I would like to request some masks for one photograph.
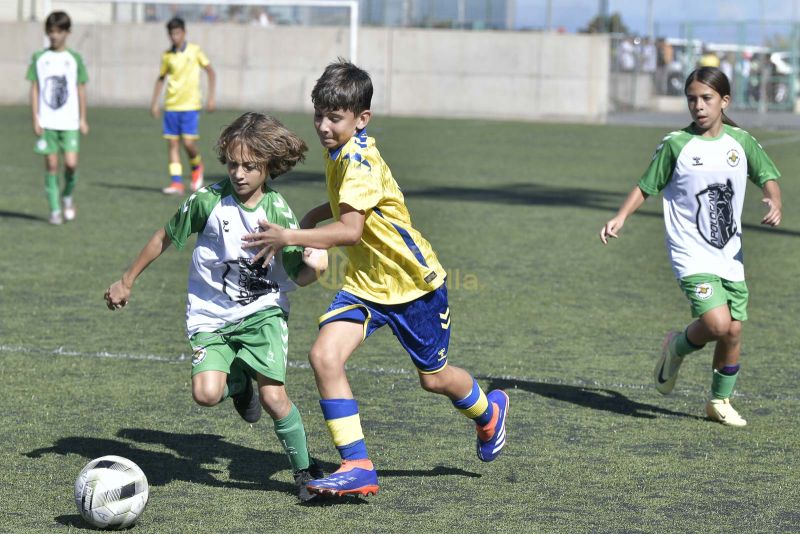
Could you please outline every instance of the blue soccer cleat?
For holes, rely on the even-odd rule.
[[[320,495],[338,496],[355,495],[360,495],[364,496],[377,494],[379,488],[377,474],[371,461],[367,459],[345,460],[337,471],[326,477],[308,482],[305,487],[312,493]]]
[[[477,454],[480,460],[487,462],[493,461],[501,452],[506,442],[506,428],[505,423],[510,404],[509,398],[505,392],[501,390],[494,390],[487,394],[488,401],[494,405],[494,413],[492,419],[489,424],[484,427],[478,427],[477,450]]]

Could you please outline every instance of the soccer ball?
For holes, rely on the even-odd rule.
[[[119,456],[109,455],[92,460],[82,469],[75,482],[75,499],[78,510],[83,519],[95,527],[106,528],[124,528],[133,524],[145,508],[149,494],[147,479],[144,473],[134,462]]]

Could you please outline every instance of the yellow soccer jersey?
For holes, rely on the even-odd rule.
[[[345,276],[343,289],[363,299],[383,304],[399,304],[414,300],[436,289],[444,283],[446,274],[428,241],[414,228],[401,191],[375,145],[375,141],[363,130],[336,151],[326,151],[326,179],[329,198],[334,218],[338,220],[340,215],[339,204],[345,204],[365,213],[365,224],[360,242],[352,246],[342,247],[349,261]]]
[[[159,77],[167,76],[167,85],[165,101],[165,111],[191,111],[201,109],[200,69],[208,66],[210,62],[204,52],[197,45],[186,42],[182,50],[172,48],[163,53],[160,70]]]

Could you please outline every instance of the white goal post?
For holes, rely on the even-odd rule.
[[[212,4],[217,5],[295,7],[337,7],[349,9],[349,60],[356,64],[358,60],[358,37],[359,15],[359,0],[354,0],[146,0],[133,3],[150,4],[162,4],[173,5],[177,4],[192,5]],[[58,4],[72,1],[82,3],[109,4],[131,4],[131,0],[58,0]],[[43,7],[46,14],[52,11],[52,0],[43,0]]]

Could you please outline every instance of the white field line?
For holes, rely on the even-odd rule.
[[[86,352],[59,347],[55,349],[48,349],[31,347],[0,345],[0,358],[3,352],[12,353],[37,354],[51,356],[61,356],[108,359],[117,360],[138,360],[185,364],[192,358],[188,355],[182,354],[171,357],[161,355],[102,352]],[[549,378],[545,381],[532,378],[507,375],[474,375],[480,380],[502,380],[565,386],[570,387],[583,387],[591,389],[610,390],[620,389],[635,390],[648,390],[652,389],[652,384],[605,383],[593,380],[565,380]],[[384,367],[366,367],[347,365],[347,370],[378,375],[403,375],[416,379],[417,373],[411,369]],[[736,398],[800,401],[800,397],[794,396],[767,394],[760,394],[756,395],[735,393]],[[681,388],[675,390],[670,396],[690,397],[708,393],[705,388]],[[289,360],[287,364],[289,368],[308,369],[312,368],[308,362]]]

